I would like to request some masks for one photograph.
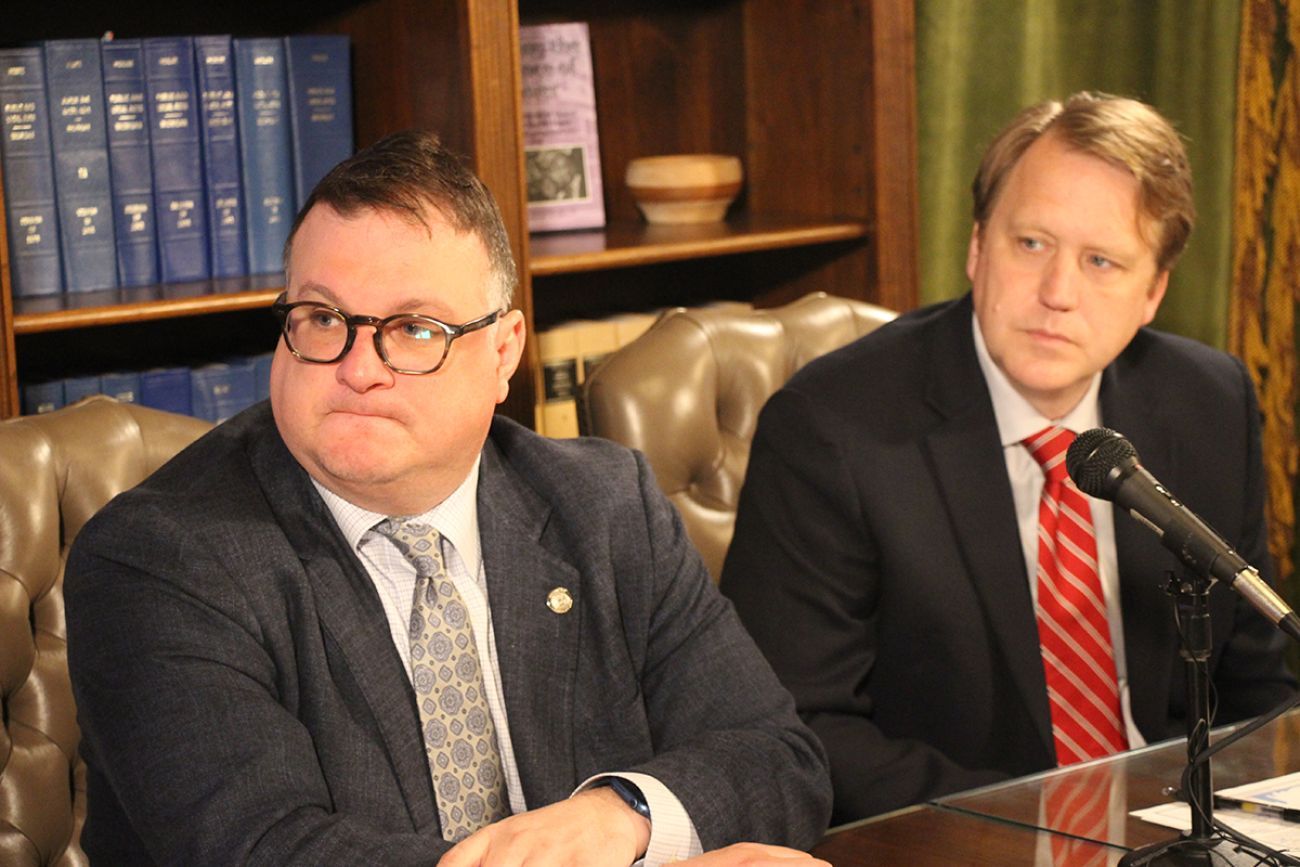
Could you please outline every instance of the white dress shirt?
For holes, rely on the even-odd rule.
[[[1101,425],[1099,396],[1101,373],[1095,374],[1087,392],[1072,410],[1059,419],[1049,419],[1041,415],[1013,386],[989,354],[976,318],[972,315],[972,326],[978,360],[992,400],[1008,476],[1011,485],[1031,595],[1036,605],[1039,507],[1045,476],[1041,467],[1021,442],[1054,423],[1078,434]],[[1104,595],[1120,694],[1122,714],[1130,749],[1144,746],[1145,742],[1133,721],[1127,673],[1112,506],[1109,501],[1088,497],[1097,545],[1099,575]]]
[[[497,738],[512,813],[523,813],[527,807],[512,744],[491,617],[478,523],[477,498],[480,461],[476,461],[465,481],[441,503],[419,516],[399,516],[435,527],[442,536],[442,550],[448,574],[469,613],[484,680],[485,692]],[[391,638],[411,678],[408,626],[417,578],[415,568],[392,541],[373,528],[388,516],[361,509],[313,481],[349,545],[357,552],[378,593],[388,621]],[[579,786],[575,793],[594,786],[602,777],[619,776],[640,788],[652,813],[651,836],[642,864],[655,867],[699,854],[703,849],[691,819],[676,796],[656,778],[642,773],[613,772],[594,776]]]

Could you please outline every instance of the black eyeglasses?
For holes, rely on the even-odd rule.
[[[442,366],[454,340],[492,324],[506,311],[498,310],[462,325],[452,325],[422,314],[404,313],[384,318],[348,314],[336,307],[313,301],[286,303],[287,293],[281,293],[272,306],[272,312],[279,319],[287,347],[294,356],[308,363],[329,364],[338,362],[353,348],[358,326],[370,326],[375,329],[373,338],[376,352],[388,368],[398,373],[419,375],[433,373]]]

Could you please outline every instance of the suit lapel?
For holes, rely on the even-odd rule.
[[[1178,646],[1173,616],[1173,599],[1162,590],[1167,570],[1181,576],[1181,565],[1156,542],[1154,534],[1117,506],[1114,510],[1114,533],[1120,582],[1120,596],[1131,706],[1134,720],[1147,731],[1160,731],[1168,715],[1173,660],[1159,660],[1169,656],[1169,648]],[[1103,373],[1101,399],[1103,423],[1124,435],[1136,448],[1143,466],[1173,490],[1178,492],[1178,446],[1171,430],[1153,411],[1149,395],[1136,365],[1129,361],[1125,353]]]
[[[511,738],[527,804],[534,807],[566,796],[574,787],[577,772],[572,738],[580,621],[583,609],[581,577],[575,568],[543,544],[551,508],[508,464],[490,439],[484,450],[478,498],[480,534],[503,691],[508,710]],[[557,588],[567,588],[573,607],[562,614],[547,606],[548,595]]]
[[[943,418],[926,436],[925,446],[970,578],[983,606],[984,617],[1003,653],[1012,680],[1033,721],[1047,756],[1054,755],[1050,718],[1033,606],[1015,516],[1015,509],[991,400],[978,362],[971,330],[971,307],[968,296],[937,321],[925,399]]]
[[[387,628],[387,620],[375,588],[353,551],[348,547],[332,517],[307,476],[287,450],[268,418],[268,432],[254,442],[250,457],[280,525],[299,556],[314,595],[325,638],[337,653],[329,653],[331,673],[337,687],[348,696],[357,697],[368,707],[390,759],[392,771],[398,782],[415,829],[436,821],[436,807],[411,686]]]

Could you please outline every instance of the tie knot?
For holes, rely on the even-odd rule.
[[[420,576],[428,577],[442,571],[441,534],[431,525],[415,521],[407,521],[397,518],[386,518],[375,525],[375,531],[390,538],[407,559],[411,561]]]
[[[1074,432],[1060,426],[1050,426],[1023,440],[1022,443],[1042,468],[1048,483],[1061,483],[1065,481],[1067,474],[1065,455],[1076,436]]]

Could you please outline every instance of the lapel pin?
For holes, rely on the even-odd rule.
[[[573,605],[573,600],[569,590],[564,587],[556,587],[549,592],[546,601],[547,607],[554,613],[562,615],[570,611]]]

